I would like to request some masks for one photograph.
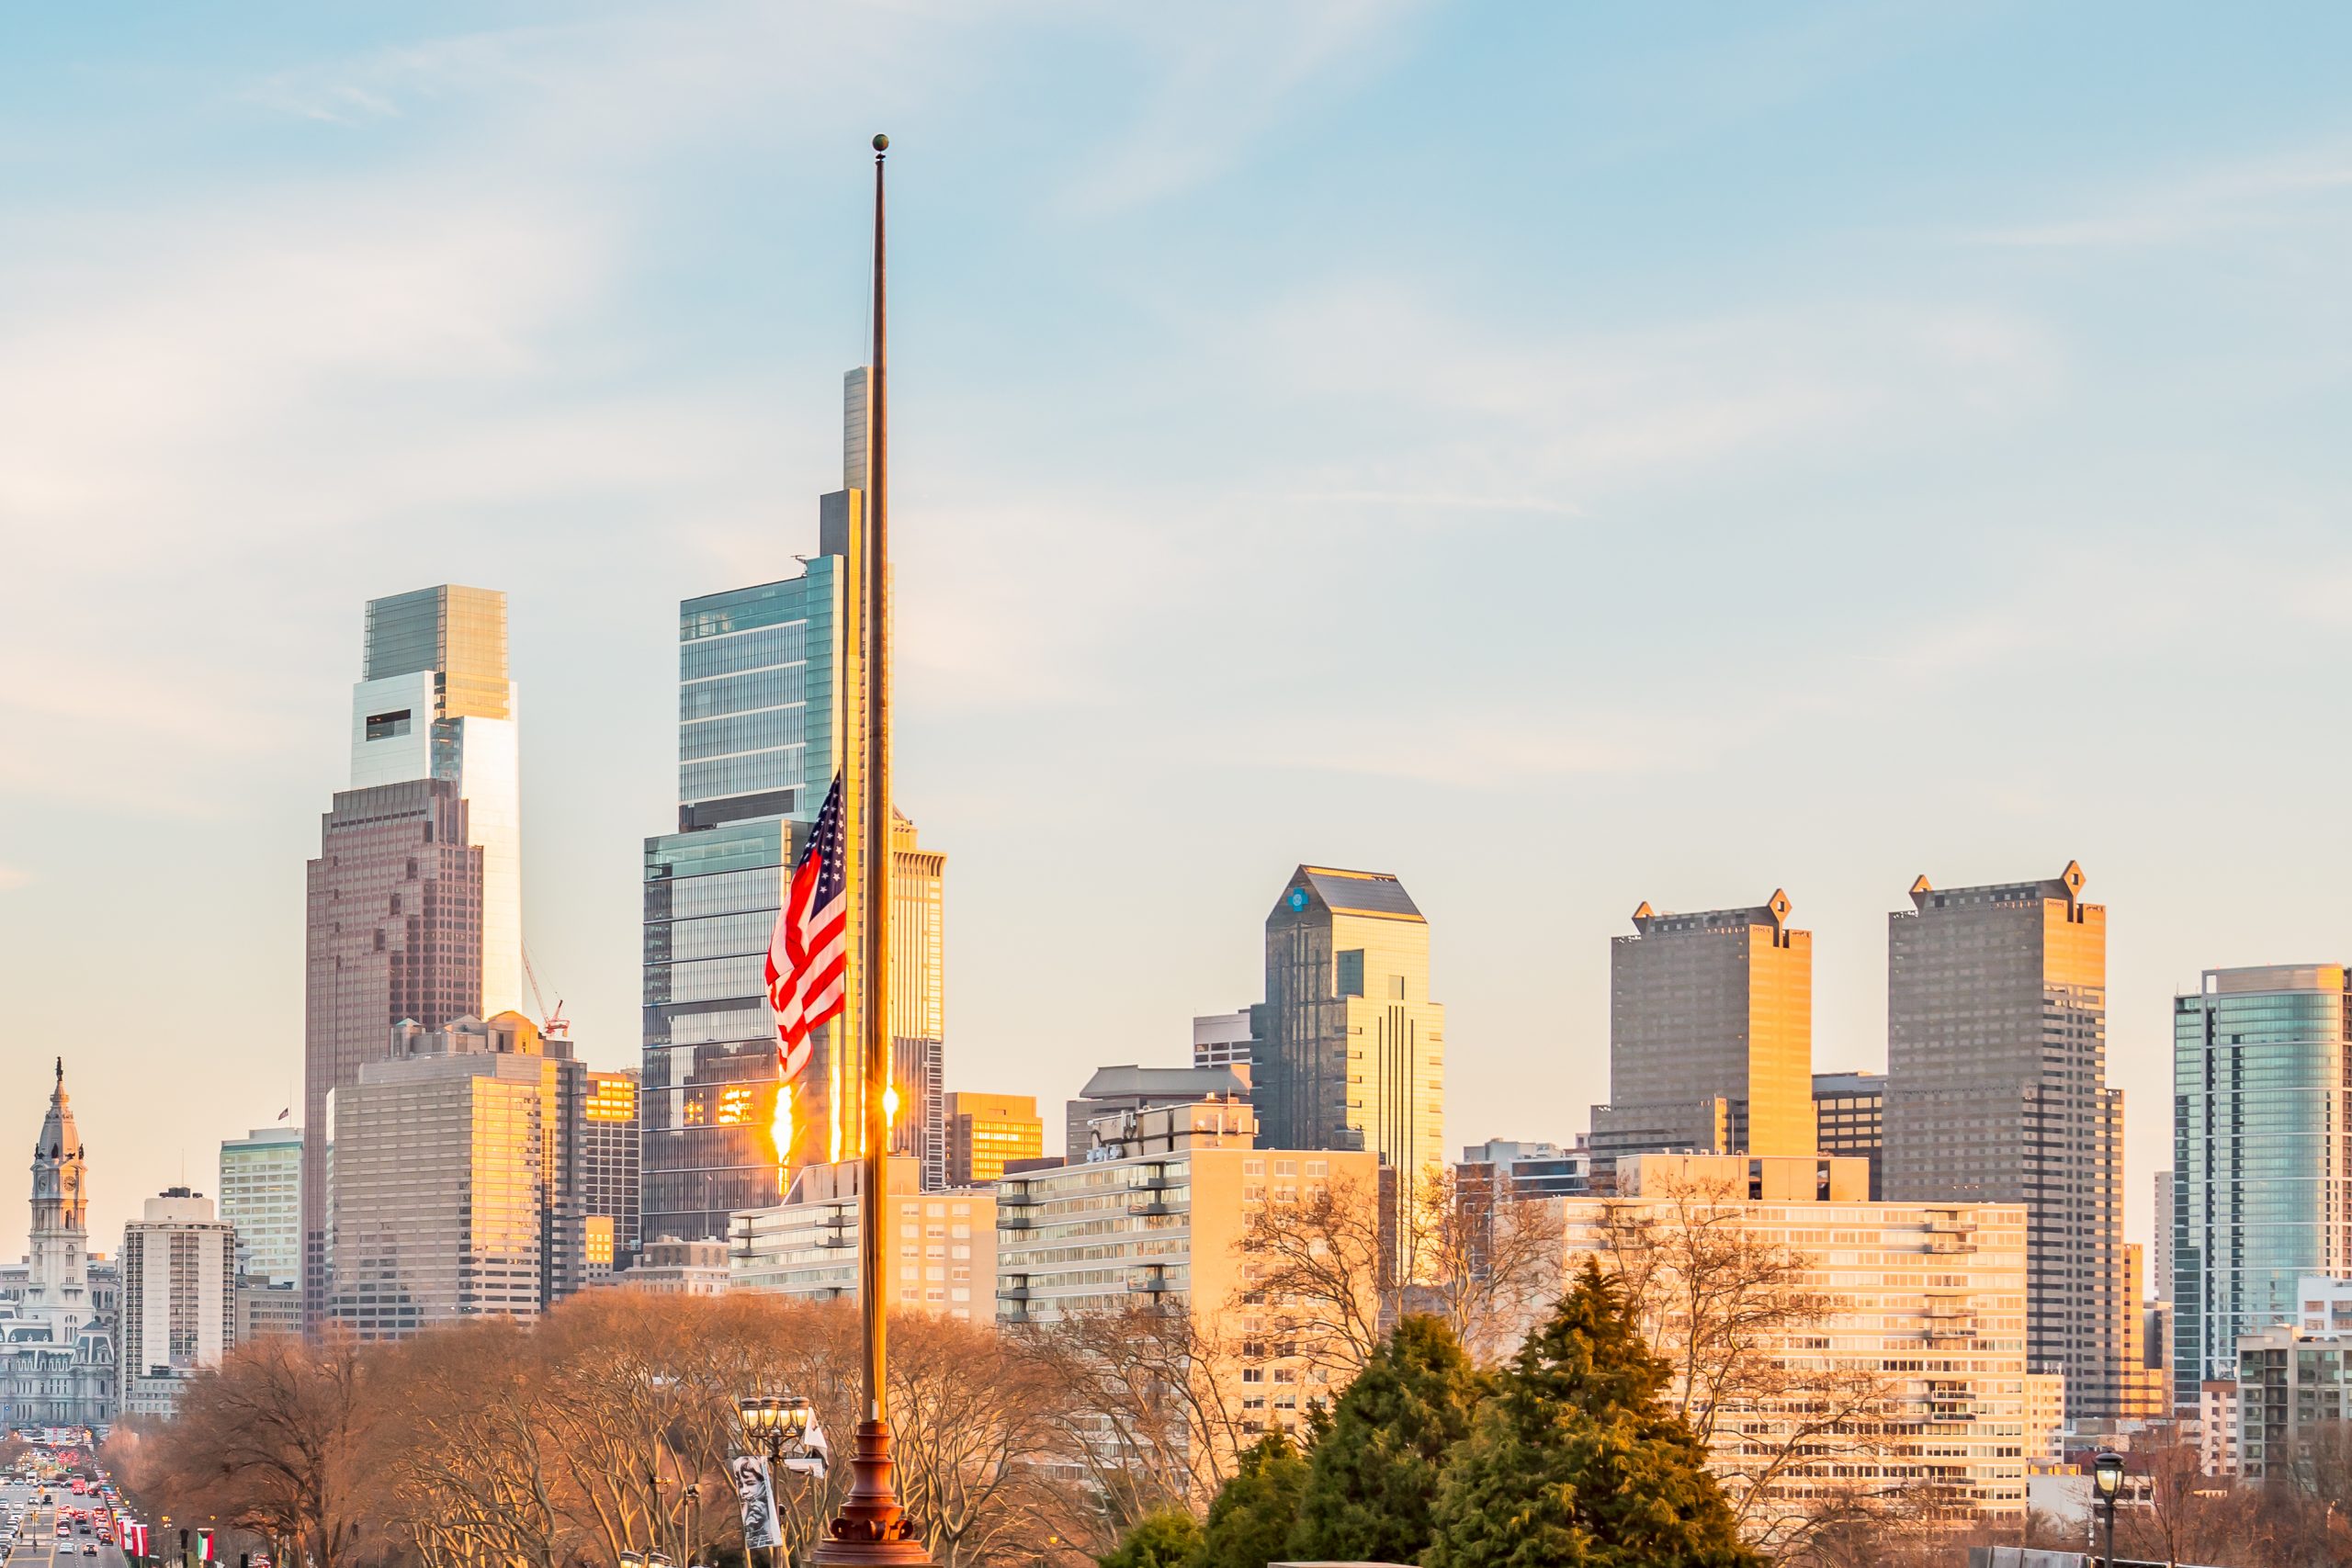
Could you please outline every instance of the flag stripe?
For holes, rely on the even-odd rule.
[[[771,1008],[778,1032],[778,1064],[781,1081],[789,1084],[805,1069],[812,1054],[811,1032],[842,1012],[846,996],[846,875],[840,777],[837,773],[790,878],[770,943],[765,967]]]

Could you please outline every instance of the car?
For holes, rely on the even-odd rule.
[[[94,1557],[97,1555],[97,1547],[95,1541],[85,1541],[82,1547],[82,1555],[88,1557]]]

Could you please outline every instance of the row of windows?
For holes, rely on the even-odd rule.
[[[794,786],[801,782],[804,745],[682,764],[679,771],[680,800],[689,802]]]
[[[684,724],[722,715],[777,706],[805,700],[806,666],[795,665],[751,671],[681,687],[679,719]]]
[[[681,645],[680,677],[684,682],[774,665],[800,662],[805,657],[807,622],[794,621],[740,633],[690,641]]]
[[[680,736],[681,759],[688,761],[803,743],[805,737],[806,705],[797,703],[786,706],[758,710],[684,725]]]
[[[763,909],[772,916],[779,907],[787,872],[781,865],[766,865],[738,871],[672,878],[665,886],[667,907],[663,912],[673,920]]]

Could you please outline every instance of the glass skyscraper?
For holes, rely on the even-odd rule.
[[[1369,1151],[1394,1175],[1392,1215],[1411,1213],[1413,1189],[1427,1168],[1443,1159],[1443,1007],[1429,998],[1429,925],[1397,877],[1383,874],[1303,865],[1296,869],[1265,922],[1266,1000],[1261,1009],[1251,1085],[1261,1148]]]
[[[2352,1010],[2347,1010],[2347,971],[2344,964],[2301,964],[2207,971],[2197,994],[2177,997],[2175,1007],[2175,1154],[2171,1199],[2175,1404],[2195,1410],[2202,1381],[2236,1378],[2238,1336],[2297,1318],[2299,1275],[2343,1275],[2352,1269],[2352,1154],[2347,1154],[2345,1106],[2352,1103]]]
[[[640,1117],[643,1177],[640,1224],[644,1240],[725,1238],[731,1211],[775,1205],[791,1152],[775,1149],[776,1035],[766,996],[764,960],[791,867],[838,766],[839,685],[834,670],[845,561],[838,553],[810,558],[799,577],[684,601],[680,621],[680,831],[647,840],[644,863],[644,1008]],[[816,1160],[831,1158],[829,1114],[805,1089],[796,1106],[796,1142]],[[828,1088],[834,1065],[830,1026],[806,1075],[811,1089]]]
[[[219,1206],[220,1218],[235,1228],[237,1273],[247,1281],[296,1285],[300,1281],[301,1240],[300,1210],[303,1129],[281,1124],[252,1130],[246,1137],[221,1142],[219,1161]]]
[[[353,689],[349,738],[350,786],[334,796],[308,878],[302,1228],[305,1312],[317,1322],[330,1292],[324,1152],[328,1095],[356,1083],[361,1066],[388,1056],[392,1026],[406,1019],[436,1029],[458,1018],[492,1016],[521,1003],[519,761],[515,691],[508,679],[504,595],[491,590],[443,585],[368,602],[361,680]]]

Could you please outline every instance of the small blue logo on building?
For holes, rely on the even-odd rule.
[[[1288,896],[1288,903],[1295,911],[1303,910],[1308,902],[1308,896],[1305,887],[1294,887]]]

